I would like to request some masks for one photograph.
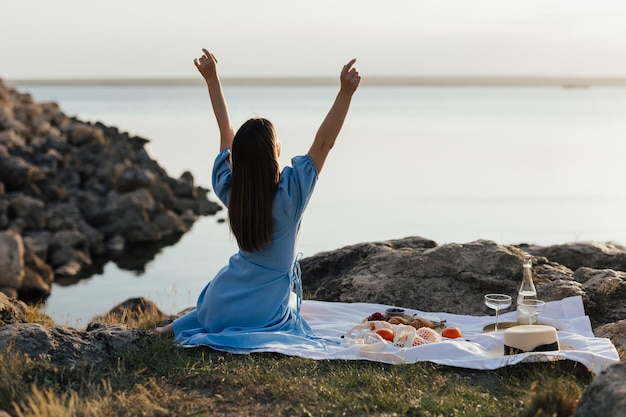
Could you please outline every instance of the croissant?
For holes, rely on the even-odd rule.
[[[391,316],[393,317],[389,318],[388,323],[397,325],[401,324],[405,325],[409,324],[409,321],[406,319],[402,317],[398,316]]]
[[[410,324],[411,326],[417,329],[424,327],[433,328],[434,328],[434,324],[429,320],[419,317],[418,317],[411,321]]]

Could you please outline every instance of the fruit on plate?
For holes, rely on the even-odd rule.
[[[385,340],[393,342],[394,338],[394,333],[392,329],[386,328],[381,328],[374,331],[379,335]]]
[[[458,338],[462,337],[462,333],[460,329],[457,327],[451,326],[453,327],[447,327],[443,329],[441,334],[443,337],[450,338]]]
[[[428,327],[422,327],[417,329],[415,334],[415,338],[412,346],[418,346],[424,344],[439,342],[441,341],[441,336],[434,330]]]
[[[385,321],[385,317],[379,312],[376,312],[366,318],[367,321]]]

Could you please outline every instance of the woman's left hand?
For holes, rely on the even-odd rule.
[[[196,58],[194,61],[196,67],[202,75],[204,79],[208,82],[209,80],[218,79],[217,70],[217,60],[214,55],[207,50],[203,49],[204,54],[200,58]]]

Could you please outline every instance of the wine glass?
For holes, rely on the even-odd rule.
[[[499,312],[501,309],[505,309],[511,306],[512,300],[511,296],[504,294],[486,294],[484,297],[484,302],[486,306],[496,311],[496,319],[494,327],[494,331],[498,331]]]
[[[534,299],[528,299],[526,300],[522,300],[518,302],[518,308],[529,316],[529,323],[527,324],[532,324],[534,321],[534,317],[538,315],[543,309],[545,305],[545,301]]]

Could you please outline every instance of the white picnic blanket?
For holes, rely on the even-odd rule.
[[[503,332],[482,332],[485,326],[494,323],[495,316],[472,316],[451,314],[443,312],[425,312],[406,308],[404,313],[445,320],[447,325],[460,328],[464,336],[459,339],[444,339],[440,342],[405,348],[385,342],[374,345],[362,343],[350,343],[343,336],[353,327],[375,312],[383,313],[387,308],[404,307],[366,303],[347,303],[304,300],[301,308],[302,314],[316,334],[326,341],[327,349],[323,350],[296,346],[276,345],[264,350],[313,359],[369,360],[395,364],[414,363],[421,361],[428,361],[439,364],[472,369],[494,369],[522,362],[549,361],[567,359],[584,364],[590,372],[597,374],[610,365],[620,361],[616,348],[609,339],[594,337],[589,319],[585,314],[581,296],[575,296],[558,301],[548,302],[539,317],[539,324],[553,325],[557,330],[560,347],[560,351],[527,353],[504,356]],[[515,310],[500,315],[500,322],[515,321]]]

